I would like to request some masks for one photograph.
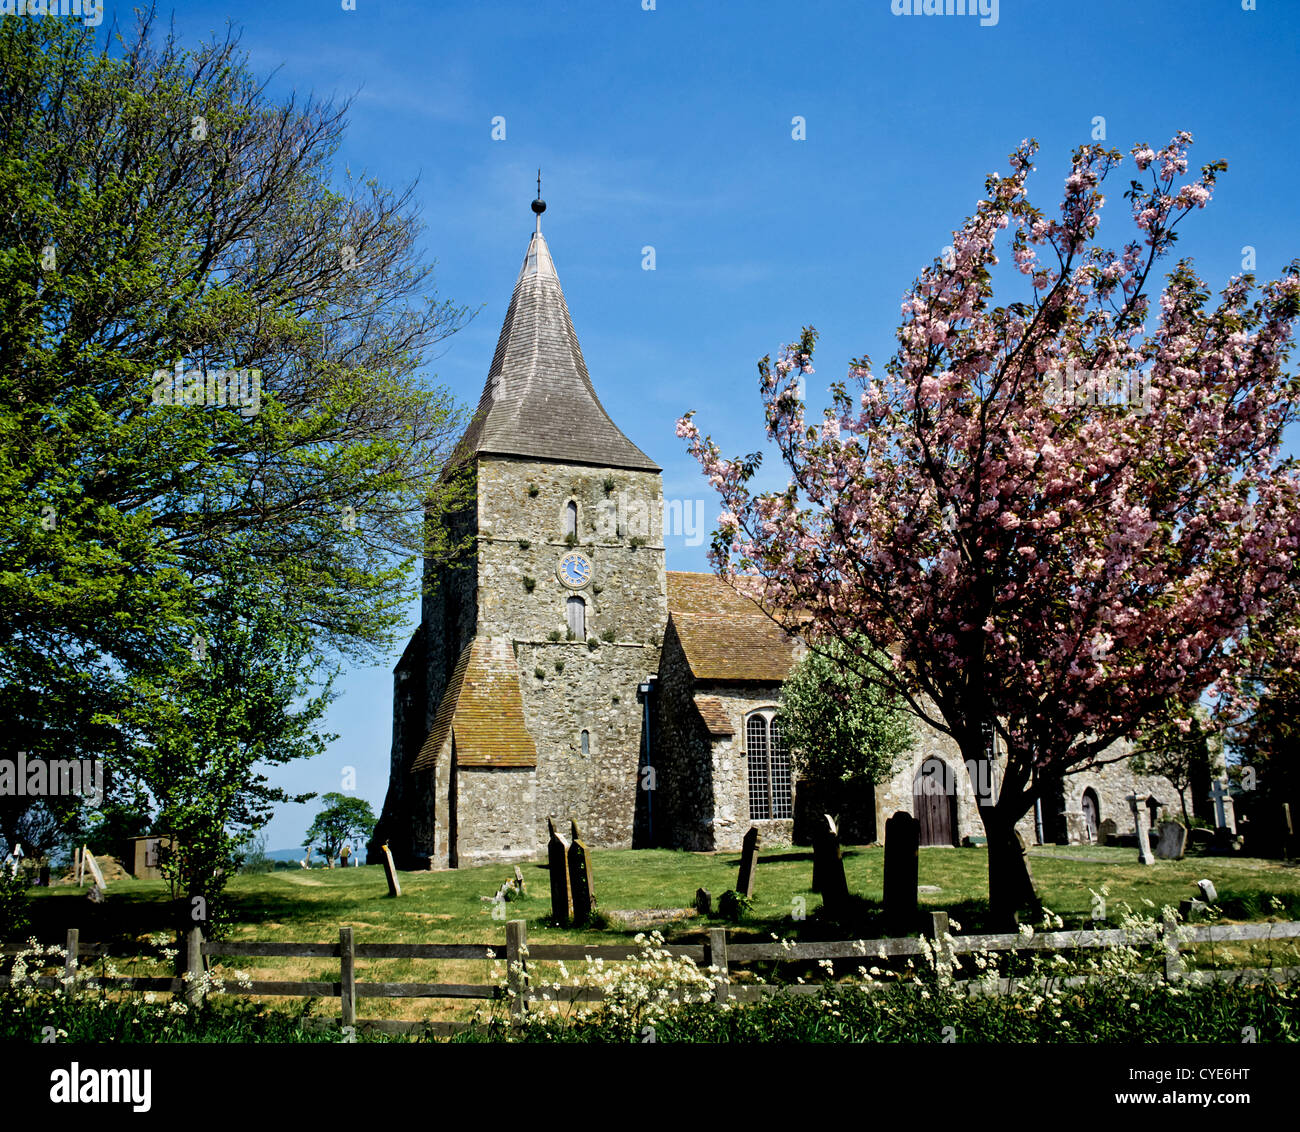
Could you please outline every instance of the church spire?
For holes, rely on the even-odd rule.
[[[595,394],[548,245],[540,230],[540,218],[547,205],[541,198],[539,169],[537,198],[530,204],[537,220],[510,302],[477,411],[462,441],[461,455],[487,453],[603,467],[653,471],[661,470],[612,422]]]

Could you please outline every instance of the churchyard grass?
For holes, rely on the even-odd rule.
[[[609,921],[586,931],[551,926],[548,875],[542,859],[522,865],[528,897],[496,909],[488,899],[513,872],[509,866],[492,865],[446,871],[401,873],[402,897],[389,899],[382,867],[294,870],[234,877],[230,885],[235,921],[229,939],[306,942],[337,941],[339,926],[352,926],[358,943],[498,943],[504,956],[505,919],[525,919],[530,943],[612,943],[629,941],[638,929]],[[1278,862],[1232,858],[1195,858],[1140,867],[1131,849],[1043,847],[1030,856],[1042,900],[1070,927],[1091,927],[1096,894],[1105,885],[1110,924],[1119,923],[1121,904],[1156,909],[1195,895],[1194,884],[1204,876],[1215,880],[1224,919],[1300,919],[1300,870]],[[845,848],[844,866],[853,902],[843,924],[827,924],[817,915],[821,897],[809,891],[813,853],[803,846],[760,849],[752,907],[740,924],[697,916],[663,926],[670,942],[696,942],[707,927],[726,925],[733,938],[869,938],[887,933],[869,930],[879,921],[883,851],[880,847]],[[593,850],[593,868],[598,910],[688,908],[698,887],[717,896],[735,885],[740,853],[700,854],[663,850]],[[69,927],[79,927],[83,941],[128,943],[168,928],[167,887],[162,881],[115,880],[104,903],[95,905],[73,886],[32,891],[30,933],[46,944],[60,941]],[[988,868],[984,849],[921,849],[919,884],[942,889],[919,897],[922,910],[949,910],[966,933],[981,930]],[[491,963],[478,960],[359,960],[360,981],[481,983],[495,981]],[[336,981],[337,959],[259,958],[223,962],[217,969],[247,971],[256,979]],[[360,1003],[360,1017],[468,1019],[478,1004],[434,1000],[366,998]],[[1223,967],[1268,962],[1260,944],[1199,946],[1197,962]],[[536,978],[557,981],[553,964],[535,966]],[[337,1000],[316,1003],[318,1014],[337,1015]],[[294,1000],[266,998],[267,1004],[288,1009]]]

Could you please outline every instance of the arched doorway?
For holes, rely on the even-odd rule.
[[[1096,793],[1092,788],[1087,788],[1083,794],[1081,802],[1081,809],[1083,816],[1084,835],[1088,843],[1094,843],[1098,840],[1099,826],[1099,805]]]
[[[914,814],[919,824],[919,842],[921,846],[955,845],[957,830],[956,780],[952,770],[940,759],[932,757],[925,760],[915,778],[913,792]]]

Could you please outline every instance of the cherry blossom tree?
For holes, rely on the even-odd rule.
[[[1211,693],[1226,703],[1263,650],[1295,663],[1300,474],[1281,449],[1282,431],[1296,413],[1300,382],[1284,371],[1300,298],[1300,261],[1258,291],[1250,274],[1231,278],[1216,304],[1186,258],[1174,263],[1153,311],[1147,293],[1152,271],[1173,246],[1181,219],[1207,203],[1223,161],[1187,177],[1188,132],[1161,149],[1133,148],[1138,175],[1126,192],[1137,232],[1117,253],[1098,242],[1103,182],[1124,160],[1119,152],[1088,144],[1076,150],[1056,218],[1033,207],[1025,190],[1037,144],[1026,140],[1010,157],[1010,175],[991,175],[975,212],[905,295],[895,353],[881,375],[866,357],[854,361],[819,423],[806,422],[799,380],[812,372],[815,329],[758,368],[768,431],[790,472],[785,490],[760,492],[753,483],[762,453],[728,461],[686,414],[677,429],[724,502],[710,553],[716,572],[756,593],[769,615],[819,650],[862,634],[874,648],[850,654],[861,675],[899,693],[917,717],[954,739],[971,775],[988,841],[990,911],[1000,923],[1034,904],[1033,884],[1013,826],[1067,774],[1119,759],[1150,716]],[[980,731],[991,723],[1006,754],[994,789],[994,763]],[[994,277],[1019,300],[993,306]],[[1013,263],[1000,268],[994,244],[1007,241]],[[1284,631],[1255,632],[1264,616]]]

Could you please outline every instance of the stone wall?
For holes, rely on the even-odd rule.
[[[537,771],[532,768],[510,768],[456,767],[455,784],[457,843],[457,864],[464,866],[499,861],[512,861],[530,858],[536,853],[539,838],[536,820]],[[545,826],[543,821],[541,840],[545,842]]]

